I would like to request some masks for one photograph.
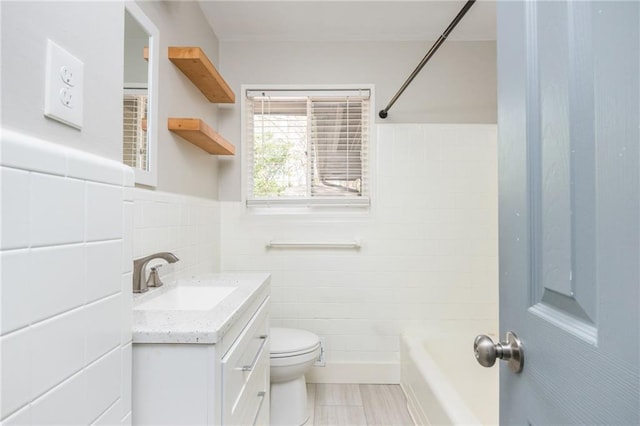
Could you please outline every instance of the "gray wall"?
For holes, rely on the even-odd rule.
[[[202,47],[237,94],[238,103],[220,109],[217,120],[217,106],[210,103],[172,63],[164,58],[160,60],[159,121],[159,165],[158,190],[215,198],[230,200],[240,199],[240,84],[275,84],[372,83],[376,85],[376,112],[385,105],[430,46],[432,42],[354,42],[350,43],[246,42],[222,42],[218,56],[218,42],[196,2],[165,2],[138,2],[160,31],[161,53],[170,45],[193,45]],[[2,126],[114,159],[121,159],[121,105],[120,92],[122,87],[124,7],[122,2],[3,2],[2,6]],[[460,123],[495,123],[495,42],[447,42],[409,88],[391,111],[387,122]],[[46,38],[52,39],[83,60],[85,64],[85,105],[83,130],[79,131],[43,117]],[[166,119],[172,117],[201,117],[237,146],[236,157],[220,159],[209,155],[166,130]]]
[[[213,127],[217,128],[217,106],[209,102],[191,82],[166,56],[168,46],[198,46],[202,48],[214,65],[218,68],[218,41],[196,2],[139,1],[138,4],[160,31],[160,68],[158,97],[159,105],[159,125],[158,129],[159,153],[159,172],[157,189],[168,192],[179,193],[215,199],[218,195],[217,158],[207,153],[167,130],[167,118],[172,117],[188,117],[201,118]]]
[[[122,111],[121,91],[122,87],[124,7],[122,2],[14,2],[2,1],[1,6],[1,77],[2,89],[1,98],[2,110],[1,115],[2,127],[15,130],[50,141],[117,160],[121,159]],[[47,38],[51,39],[84,62],[84,108],[83,127],[80,131],[44,117],[45,67]]]
[[[1,74],[1,126],[7,128],[119,161],[122,157],[122,108],[124,24],[124,3],[120,1],[98,2],[25,2],[1,1]],[[167,45],[201,46],[214,64],[218,65],[218,40],[202,15],[198,2],[158,2],[139,2],[140,6],[159,29],[161,54],[160,63],[159,118],[159,161],[158,190],[211,198],[217,198],[217,159],[168,131],[166,127],[167,117],[200,117],[215,127],[217,123],[216,106],[210,103],[166,57]],[[77,130],[43,116],[46,46],[48,37],[85,62],[84,119],[82,131]]]
[[[238,97],[237,104],[219,109],[219,131],[236,145],[238,153],[234,158],[220,160],[220,200],[240,200],[241,182],[240,84],[376,84],[376,113],[385,106],[431,46],[433,42],[275,42],[221,41],[220,46],[221,72]],[[386,123],[496,123],[496,62],[495,41],[480,42],[448,42],[443,45],[390,111]]]

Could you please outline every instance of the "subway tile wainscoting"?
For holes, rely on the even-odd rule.
[[[8,131],[2,131],[2,290],[1,345],[2,373],[1,419],[3,424],[28,423],[87,424],[95,420],[99,424],[129,423],[131,407],[131,374],[132,260],[150,253],[170,250],[180,258],[180,262],[159,270],[166,281],[219,270],[220,215],[218,201],[134,188],[132,170],[116,162]]]
[[[131,400],[131,287],[133,200],[127,196],[127,189],[133,186],[133,171],[117,162],[9,131],[3,129],[1,137],[2,232],[1,241],[1,298],[0,349],[2,368],[0,403],[2,424],[130,424]]]
[[[222,271],[268,271],[272,273],[272,325],[307,329],[325,338],[326,368],[315,367],[307,377],[310,383],[399,383],[399,334],[414,330],[454,330],[495,331],[497,327],[497,126],[489,125],[377,124],[376,163],[372,178],[373,189],[371,213],[301,215],[254,214],[238,202],[222,202]],[[288,241],[338,241],[358,239],[362,245],[361,250],[303,249],[267,249],[264,244],[273,239]]]
[[[135,188],[128,188],[130,198],[134,200],[133,239],[133,257],[136,259],[153,253],[169,251],[178,257],[179,261],[173,264],[168,264],[157,259],[153,263],[164,263],[163,267],[158,270],[163,281],[170,282],[175,279],[189,278],[199,274],[220,271],[220,206],[218,201],[203,198]]]
[[[134,188],[131,172],[116,162],[5,131],[2,138],[2,350],[2,424],[48,418],[59,423],[90,422],[128,424],[131,398],[131,260],[155,251],[173,251],[181,260],[162,271],[166,281],[218,270],[272,272],[272,325],[306,328],[325,338],[327,368],[313,368],[309,382],[398,383],[398,335],[415,328],[466,328],[495,330],[497,321],[497,242],[496,125],[378,125],[373,203],[370,214],[328,215],[256,215],[245,212],[244,205]],[[361,250],[267,250],[264,244],[271,239],[325,241],[355,239],[362,240]],[[34,283],[57,283],[33,289]]]

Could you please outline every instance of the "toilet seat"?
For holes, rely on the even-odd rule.
[[[320,346],[320,341],[318,336],[305,330],[272,327],[270,339],[270,359],[281,358],[294,357],[307,354],[312,353],[318,350]]]

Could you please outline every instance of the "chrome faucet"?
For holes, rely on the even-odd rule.
[[[134,260],[133,277],[133,293],[142,293],[148,291],[148,283],[143,276],[146,265],[152,260],[157,258],[166,260],[169,263],[174,263],[179,260],[174,254],[167,252],[160,252],[141,258]]]

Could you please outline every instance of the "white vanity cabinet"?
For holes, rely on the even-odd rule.
[[[269,299],[268,286],[262,286],[233,321],[227,322],[214,343],[136,343],[134,338],[133,357],[133,425],[269,425]]]

